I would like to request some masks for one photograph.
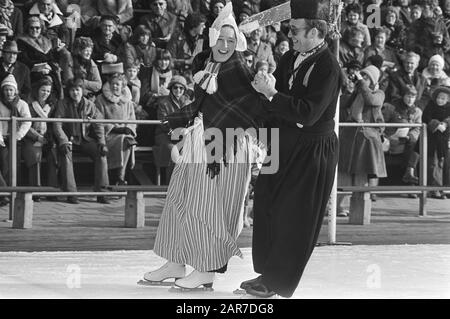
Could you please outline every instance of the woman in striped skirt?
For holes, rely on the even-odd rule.
[[[222,273],[226,271],[228,261],[234,255],[243,257],[236,242],[243,225],[243,218],[244,201],[251,177],[251,165],[259,148],[254,134],[250,134],[248,129],[259,127],[258,122],[264,115],[261,98],[251,86],[253,75],[246,66],[241,55],[236,52],[246,50],[246,41],[244,36],[238,29],[232,16],[230,3],[219,16],[210,31],[210,42],[213,48],[197,55],[193,63],[195,86],[195,102],[168,116],[166,123],[172,128],[189,126],[183,130],[182,146],[173,147],[173,157],[176,163],[169,186],[168,193],[157,234],[154,250],[156,254],[168,260],[161,268],[145,274],[144,279],[154,283],[175,277],[175,286],[191,289],[203,286],[208,287],[212,286],[216,272]],[[228,129],[240,129],[236,139],[226,140]],[[185,265],[191,265],[195,270],[185,278]],[[225,154],[216,158],[209,151],[213,144],[216,148],[216,154]],[[216,139],[208,142],[207,136],[213,131]],[[216,143],[220,134],[223,138],[223,143]],[[181,147],[181,155],[177,152]]]

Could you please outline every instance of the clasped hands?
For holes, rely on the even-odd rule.
[[[276,80],[272,74],[266,72],[260,71],[255,75],[254,79],[251,83],[252,87],[259,93],[264,94],[267,99],[271,99],[277,92],[275,88],[275,86]]]

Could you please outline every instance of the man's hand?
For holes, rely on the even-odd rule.
[[[3,139],[1,139],[0,142],[0,147],[6,147],[6,145]]]
[[[445,131],[447,128],[447,124],[445,123],[440,123],[437,128],[437,130],[441,132],[441,133],[445,132]]]
[[[46,144],[47,143],[47,139],[43,136],[41,135],[37,137],[39,138],[36,140],[42,144]]]
[[[111,130],[114,133],[118,134],[133,135],[133,131],[128,127],[116,127]]]
[[[253,83],[252,81],[251,83],[254,89],[258,92],[263,94],[269,99],[274,96],[277,92],[275,88],[275,85],[276,81],[272,74],[263,72],[258,72],[255,76]]]
[[[98,150],[101,157],[103,157],[107,155],[108,151],[108,149],[106,145],[104,144],[99,144],[98,146]]]

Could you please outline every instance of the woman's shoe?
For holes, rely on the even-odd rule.
[[[180,264],[171,262],[168,262],[158,269],[154,271],[148,272],[144,274],[144,278],[146,281],[156,285],[163,282],[168,279],[175,279],[184,278],[186,270],[185,265]]]
[[[349,211],[345,209],[339,209],[337,213],[337,217],[348,217],[349,215]]]
[[[67,202],[71,204],[78,204],[80,203],[77,197],[75,196],[68,196],[67,198]]]
[[[208,290],[212,289],[213,284],[215,277],[215,272],[200,272],[195,270],[187,276],[181,279],[175,280],[175,286],[184,290],[195,290],[197,289]]]
[[[41,202],[41,200],[40,196],[33,196],[32,198],[34,202]]]
[[[446,197],[439,191],[432,191],[430,196],[431,198],[440,199],[446,199]]]
[[[105,196],[97,196],[97,201],[98,203],[107,204],[111,204],[111,201]]]

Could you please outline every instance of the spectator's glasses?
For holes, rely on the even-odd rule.
[[[185,90],[184,86],[176,85],[175,85],[171,88],[174,90],[183,90],[184,91]]]
[[[42,28],[39,26],[30,26],[29,29],[32,30],[39,30]]]
[[[152,6],[156,6],[154,7],[158,6],[161,7],[165,5],[165,3],[163,2],[154,2],[153,1]]]
[[[245,59],[245,61],[249,64],[253,64],[253,59]]]

